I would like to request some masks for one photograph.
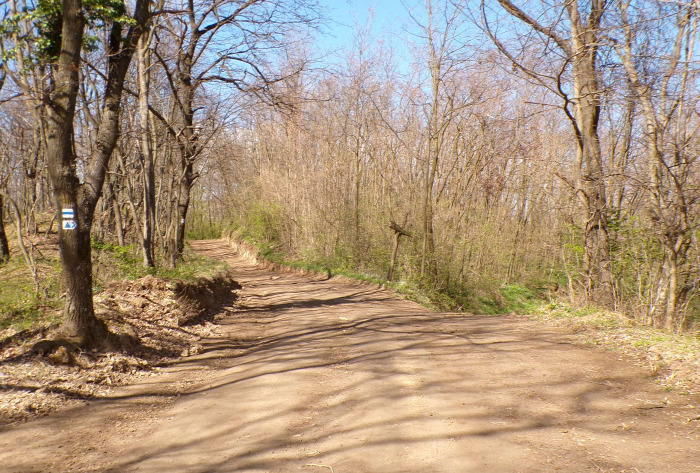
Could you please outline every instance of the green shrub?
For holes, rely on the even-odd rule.
[[[186,232],[186,239],[191,240],[202,240],[217,239],[221,237],[224,228],[219,223],[211,223],[207,221],[199,221],[195,220],[188,225]]]

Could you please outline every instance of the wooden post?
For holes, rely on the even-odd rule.
[[[387,281],[391,281],[392,279],[395,267],[396,259],[401,236],[405,236],[412,237],[412,235],[405,230],[395,222],[392,219],[390,227],[394,232],[394,239],[389,271],[387,277]]]

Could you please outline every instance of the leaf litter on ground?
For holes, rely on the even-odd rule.
[[[240,287],[226,271],[211,278],[201,278],[194,281],[178,281],[166,280],[149,275],[132,281],[110,282],[95,298],[96,315],[104,321],[112,332],[136,343],[125,344],[120,351],[102,352],[80,352],[74,356],[59,349],[46,356],[33,352],[32,347],[41,340],[51,339],[58,329],[56,324],[18,331],[11,328],[0,331],[0,426],[27,421],[67,407],[108,396],[116,386],[135,383],[141,378],[152,376],[163,366],[179,357],[197,354],[202,350],[201,339],[218,335],[215,316],[222,309],[232,304]]]

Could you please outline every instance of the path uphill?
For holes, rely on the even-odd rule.
[[[118,390],[115,396],[0,432],[0,471],[276,472],[360,473],[365,472],[598,472],[663,473],[700,471],[700,411],[698,398],[664,391],[647,378],[644,371],[610,352],[575,345],[570,334],[513,317],[436,313],[371,286],[260,269],[236,254],[222,241],[204,241],[191,244],[201,254],[230,262],[243,289],[238,304],[221,319],[221,337],[203,341],[204,353],[183,360],[143,384]]]

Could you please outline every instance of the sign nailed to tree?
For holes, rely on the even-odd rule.
[[[62,208],[62,230],[74,230],[77,228],[77,224],[74,219],[75,216],[73,208]]]

